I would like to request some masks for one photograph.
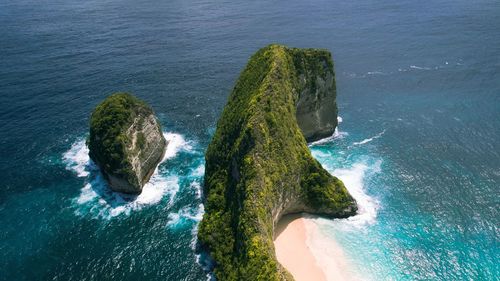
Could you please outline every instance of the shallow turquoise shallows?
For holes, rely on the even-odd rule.
[[[323,233],[336,238],[358,275],[368,280],[498,280],[500,273],[500,8],[499,0],[371,1],[290,0],[286,1],[98,0],[2,0],[0,10],[0,280],[207,280],[196,253],[196,227],[203,214],[201,189],[204,171],[204,153],[227,97],[251,53],[272,42],[297,47],[318,47],[332,50],[335,64],[341,122],[335,138],[309,146],[314,155],[328,170],[342,178],[358,198],[361,215],[350,221],[318,222]],[[139,198],[125,197],[110,192],[87,154],[85,143],[90,112],[105,97],[116,90],[132,92],[152,105],[162,122],[169,147],[164,160]]]

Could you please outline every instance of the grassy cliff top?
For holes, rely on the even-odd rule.
[[[126,132],[133,122],[136,116],[153,114],[152,110],[147,104],[128,93],[115,93],[108,97],[96,107],[91,116],[90,121],[90,134],[88,140],[88,144],[90,152],[90,157],[100,165],[105,171],[126,177],[130,176],[131,170],[130,164],[126,160],[126,146],[129,142]]]
[[[329,174],[311,155],[296,119],[296,103],[302,87],[314,87],[316,75],[325,75],[323,71],[334,68],[330,53],[326,50],[289,48],[279,45],[271,45],[260,50],[252,56],[239,78],[218,122],[216,131],[206,153],[206,166],[204,191],[206,212],[199,228],[199,240],[216,262],[215,273],[218,280],[292,280],[291,275],[279,265],[275,255],[273,241],[275,223],[283,214],[305,212],[333,217],[345,217],[355,213],[356,205],[341,181]],[[305,84],[299,81],[301,76],[308,80]]]

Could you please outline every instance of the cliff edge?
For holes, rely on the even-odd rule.
[[[293,280],[292,276],[277,262],[273,244],[274,228],[278,220],[285,214],[305,212],[330,217],[348,217],[357,211],[356,203],[340,180],[330,175],[311,155],[305,139],[312,140],[332,134],[336,126],[337,113],[332,55],[326,50],[289,48],[279,45],[271,45],[260,50],[252,56],[239,78],[218,122],[215,133],[206,153],[206,166],[204,190],[205,202],[205,213],[199,227],[198,237],[200,243],[210,254],[215,261],[214,272],[217,280]]]
[[[90,158],[98,165],[113,191],[131,194],[137,194],[141,193],[143,185],[148,182],[152,174],[163,157],[166,147],[166,141],[162,134],[161,127],[151,108],[142,101],[127,93],[114,93],[97,106],[91,116],[90,123],[90,133],[88,141]]]
[[[336,91],[335,76],[333,68],[333,64],[330,52],[323,50],[303,50],[293,49],[290,51],[293,58],[294,64],[298,81],[297,92],[298,90],[298,98],[296,102],[296,116],[298,124],[305,138],[309,142],[332,136],[338,124],[338,110],[336,100]]]

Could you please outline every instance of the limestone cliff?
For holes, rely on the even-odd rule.
[[[300,90],[296,107],[296,115],[298,124],[301,129],[303,134],[307,141],[313,141],[327,137],[332,136],[338,124],[337,118],[338,112],[336,101],[336,89],[335,78],[331,56],[330,52],[316,50],[302,51],[293,51],[298,78]]]
[[[218,280],[292,280],[291,275],[277,263],[273,244],[274,226],[284,214],[306,212],[331,217],[346,217],[356,213],[356,204],[340,180],[332,176],[311,156],[301,126],[310,139],[315,139],[333,131],[336,124],[336,113],[333,67],[330,53],[326,50],[289,48],[278,45],[270,45],[254,54],[241,74],[218,122],[216,131],[206,153],[206,167],[204,191],[206,212],[200,225],[198,237],[201,244],[211,255],[215,262],[214,272]]]
[[[92,114],[90,122],[90,135],[88,140],[89,152],[91,158],[100,168],[112,190],[132,194],[139,194],[163,157],[166,147],[166,141],[162,134],[161,127],[151,108],[143,102],[127,93],[117,93],[110,96],[97,106]]]

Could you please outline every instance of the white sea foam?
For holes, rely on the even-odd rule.
[[[311,150],[311,152],[312,156],[316,159],[320,159],[330,157],[332,156],[331,153],[319,150]]]
[[[383,131],[376,135],[370,138],[365,139],[359,142],[355,142],[351,145],[355,146],[358,145],[362,145],[370,142],[381,137],[385,132],[386,130],[384,129]]]
[[[77,206],[76,213],[82,215],[90,215],[107,219],[123,214],[128,214],[132,211],[141,209],[145,206],[156,204],[160,202],[165,195],[169,195],[169,205],[173,204],[176,195],[179,190],[179,178],[175,174],[166,176],[159,173],[158,167],[154,172],[149,182],[145,184],[140,195],[129,195],[111,191],[99,170],[88,156],[89,151],[84,140],[77,140],[72,146],[63,156],[67,169],[74,171],[80,177],[85,177],[86,181],[78,196],[74,201]],[[173,158],[182,150],[190,151],[192,148],[190,144],[184,140],[183,136],[175,133],[164,133],[165,138],[169,141],[163,161]]]
[[[195,251],[197,245],[198,223],[202,220],[204,213],[204,204],[200,204],[195,208],[190,206],[186,206],[182,208],[177,212],[168,214],[168,218],[167,227],[172,230],[176,230],[187,226],[191,226],[192,239],[190,244],[193,251]],[[200,257],[201,256],[197,256],[197,262],[201,264]]]
[[[346,132],[339,131],[339,126],[337,126],[335,129],[333,134],[332,135],[332,136],[321,139],[308,144],[309,147],[317,145],[319,145],[331,142],[337,139],[343,138],[349,134]],[[339,125],[343,122],[343,118],[340,116],[337,117],[338,125]]]
[[[386,75],[387,73],[379,71],[371,71],[367,72],[367,75]]]
[[[344,252],[344,250],[337,242],[335,238],[335,233],[339,230],[343,232],[360,231],[365,231],[367,226],[376,223],[377,215],[379,204],[378,200],[368,195],[365,189],[365,184],[371,175],[381,172],[381,160],[374,161],[369,161],[365,159],[354,163],[351,167],[331,170],[328,165],[324,165],[331,173],[341,179],[350,193],[356,201],[358,206],[358,214],[352,217],[345,219],[337,219],[333,220],[322,218],[307,216],[306,224],[307,236],[306,244],[308,245],[318,264],[322,269],[328,281],[339,280],[370,280],[369,276],[363,276],[353,267],[354,263]]]
[[[89,156],[89,152],[88,148],[84,139],[81,139],[74,143],[68,151],[63,154],[63,160],[66,164],[66,169],[76,172],[78,177],[85,177],[89,175],[91,171],[96,171],[97,167],[91,163]]]
[[[193,181],[190,185],[190,187],[194,189],[195,193],[197,199],[201,199],[202,193],[201,186],[200,182],[197,181]]]
[[[193,176],[198,176],[196,177],[203,176],[205,172],[205,165],[203,164],[199,165],[193,172]]]
[[[340,132],[339,133],[338,128],[336,128],[333,135],[329,137],[321,139],[320,140],[309,143],[308,144],[309,147],[316,146],[314,145],[319,145],[331,142],[337,139],[343,138],[349,134],[346,132]]]
[[[422,67],[414,65],[410,65],[411,70],[412,69],[423,70],[431,70],[431,68],[427,67]]]
[[[204,207],[201,203],[197,208],[193,208],[189,206],[186,206],[182,208],[177,212],[170,213],[168,216],[168,220],[167,225],[169,228],[174,229],[182,226],[189,222],[193,222],[198,223],[202,219],[204,212]]]
[[[333,137],[332,135],[332,139],[336,139],[343,138],[346,136],[348,136],[348,133],[347,132],[339,131],[338,127],[337,127],[334,132]]]
[[[174,176],[165,177],[154,173],[150,180],[144,187],[140,195],[129,195],[111,191],[100,173],[82,188],[79,196],[74,200],[78,204],[76,213],[80,215],[89,215],[109,219],[122,214],[128,215],[132,211],[141,209],[145,206],[156,204],[168,193],[170,196],[169,204],[172,204],[174,198],[179,189],[178,177]]]
[[[366,194],[364,185],[365,179],[368,173],[379,173],[381,170],[381,160],[377,160],[373,165],[369,166],[362,162],[355,163],[351,168],[345,169],[336,169],[331,173],[343,181],[350,194],[351,194],[358,204],[358,214],[345,220],[340,220],[352,226],[360,226],[376,223],[377,212],[379,205],[378,201]]]
[[[215,265],[215,262],[206,251],[201,253],[195,254],[196,263],[198,263],[206,273],[206,280],[209,281],[216,281],[216,279],[214,275],[213,269]]]
[[[163,134],[168,143],[164,158],[164,160],[172,158],[176,156],[179,151],[183,150],[188,151],[192,150],[192,147],[190,143],[185,141],[184,137],[182,135],[168,132]]]
[[[358,214],[347,219],[335,220],[320,220],[326,223],[335,223],[335,225],[343,224],[349,227],[352,226],[360,226],[372,224],[376,222],[377,212],[379,205],[378,200],[368,195],[365,189],[365,183],[372,175],[380,173],[382,169],[382,160],[372,160],[364,158],[361,160],[356,162],[351,166],[347,168],[335,168],[335,164],[328,160],[333,156],[329,153],[316,149],[312,149],[311,153],[315,158],[319,159],[323,167],[333,175],[342,180],[350,194],[351,194],[356,201],[358,206]]]

